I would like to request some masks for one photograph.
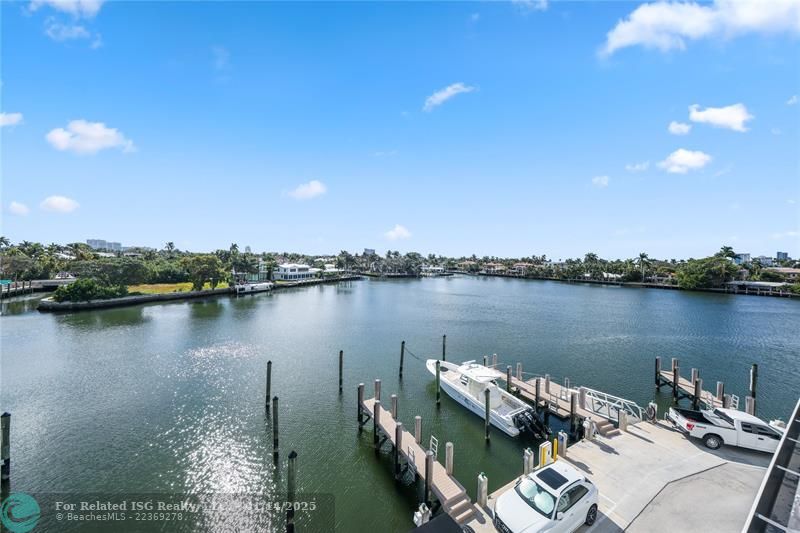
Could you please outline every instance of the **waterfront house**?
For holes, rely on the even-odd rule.
[[[274,271],[273,276],[276,281],[296,281],[316,278],[319,271],[319,269],[313,268],[305,264],[288,263],[278,264],[278,268]]]
[[[775,267],[764,269],[776,273],[783,275],[785,279],[793,282],[800,279],[800,268]]]
[[[755,294],[783,294],[789,292],[789,284],[780,282],[750,281],[732,281],[726,283],[726,291],[737,293],[742,292],[746,294],[754,293]]]
[[[491,262],[485,264],[484,269],[484,273],[489,274],[505,274],[507,271],[507,267],[501,263]]]
[[[534,269],[535,265],[531,263],[525,262],[519,262],[512,265],[511,273],[520,276],[527,276],[528,272]]]

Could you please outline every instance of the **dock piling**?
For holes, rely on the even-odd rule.
[[[538,410],[540,401],[540,396],[541,396],[540,392],[541,384],[541,378],[537,377],[536,379],[535,377],[535,404],[534,408]]]
[[[435,366],[436,370],[435,382],[436,392],[436,402],[437,408],[440,407],[440,389],[441,391],[440,382],[440,367],[441,365],[438,359]]]
[[[477,496],[476,500],[478,505],[485,508],[487,504],[488,496],[488,478],[482,471],[478,477],[478,483]]]
[[[294,533],[294,502],[296,494],[296,486],[297,452],[292,450],[288,457],[287,493],[287,501],[288,505],[286,513],[286,529],[287,533]]]
[[[357,390],[357,419],[359,426],[359,432],[363,426],[362,417],[362,407],[364,399],[364,390],[365,386],[364,383],[359,383]]]
[[[693,409],[696,410],[699,408],[702,392],[702,384],[703,380],[697,376],[693,381],[694,389],[692,401]]]
[[[0,480],[4,483],[8,483],[10,479],[10,466],[11,462],[10,457],[10,428],[11,416],[9,412],[4,412],[0,417],[0,439],[2,439],[0,446],[0,458],[2,461],[2,465],[0,468]]]
[[[432,482],[433,470],[433,466],[434,456],[432,450],[427,450],[425,460],[425,493],[424,502],[429,508],[431,505],[431,501],[430,499]]]
[[[278,406],[279,399],[276,395],[272,400],[272,410],[273,440],[273,461],[276,466],[278,464],[279,454],[279,429]]]
[[[484,355],[483,358],[483,366],[487,367],[488,365],[488,356]]]
[[[699,378],[699,370],[696,368],[692,368],[691,371],[691,376],[690,380],[694,385],[695,381]]]
[[[531,471],[531,458],[533,454],[532,450],[530,448],[526,448],[523,453],[523,475],[528,475]]]
[[[522,380],[522,363],[520,362],[518,362],[516,366],[516,376],[518,380]]]
[[[755,400],[756,399],[751,396],[747,396],[745,399],[745,412],[751,415],[755,415]]]
[[[723,408],[730,408],[731,404],[731,395],[726,393],[723,397]]]
[[[488,387],[484,389],[485,407],[485,440],[488,445],[490,438],[490,415],[491,411],[490,406],[490,391]]]
[[[673,384],[672,382],[673,390],[673,395],[674,401],[678,401],[680,372],[679,367],[677,364],[677,359],[673,359],[673,363],[675,363],[672,369],[673,375]]]
[[[660,375],[661,369],[661,359],[658,355],[655,358],[655,384],[657,389],[660,387],[661,383]]]
[[[563,430],[558,432],[557,437],[557,441],[558,443],[557,448],[557,454],[563,458],[567,458],[567,450],[569,437]],[[619,413],[623,415],[623,412]]]
[[[399,480],[401,473],[401,456],[402,444],[403,426],[402,422],[397,422],[395,429],[395,441],[396,443],[394,452],[395,478]]]
[[[751,368],[750,375],[750,381],[749,394],[752,399],[753,407],[753,411],[751,414],[755,415],[755,408],[756,390],[758,374],[758,365],[754,363]]]
[[[339,350],[339,378],[338,382],[339,386],[338,387],[339,393],[341,396],[343,389],[343,350]]]
[[[397,419],[398,407],[398,402],[397,395],[392,393],[391,398],[391,411],[392,417],[395,421]]]
[[[381,380],[379,379],[375,379],[374,382],[374,397],[376,401],[380,401],[381,395]]]
[[[724,399],[724,383],[720,381],[717,381],[716,386],[716,398],[721,401],[725,400]]]
[[[446,361],[446,335],[443,335],[442,340],[442,361]]]
[[[577,393],[573,392],[570,395],[570,426],[571,432],[574,432],[576,428],[577,418]]]
[[[381,401],[376,399],[373,406],[373,442],[376,449],[376,454],[378,450],[377,447],[379,441],[380,415]]]
[[[401,343],[400,360],[399,378],[402,380],[403,374],[404,352],[405,354],[405,342],[404,339]]]
[[[421,416],[417,415],[415,417],[415,427],[414,434],[416,443],[419,444],[421,441]]]
[[[272,362],[270,359],[267,363],[266,388],[266,402],[265,402],[268,414],[269,414],[269,410],[271,398],[271,382],[272,366]]]
[[[497,355],[495,352],[492,356],[492,366],[496,368],[497,364]]]
[[[511,365],[507,365],[506,372],[506,388],[507,392],[511,392],[512,369]]]
[[[449,476],[453,474],[454,447],[453,442],[447,442],[445,449],[446,454],[445,455],[445,462],[446,472]]]
[[[578,398],[578,404],[581,409],[586,409],[586,402],[587,392],[586,387],[581,386],[578,390],[579,397]]]
[[[545,374],[544,380],[545,390],[545,394],[550,394],[550,378],[549,374]]]
[[[676,358],[671,358],[671,369],[673,370],[677,367],[679,366],[679,360]]]

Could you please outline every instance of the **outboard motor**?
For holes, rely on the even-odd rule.
[[[548,425],[543,422],[537,415],[533,409],[530,409],[516,415],[515,414],[514,421],[515,425],[520,431],[528,434],[537,440],[547,440],[551,436],[552,432]]]

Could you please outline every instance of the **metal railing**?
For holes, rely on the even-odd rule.
[[[589,388],[583,387],[585,394],[585,404],[584,408],[588,411],[595,413],[612,421],[618,421],[620,411],[626,411],[630,423],[635,423],[644,419],[643,408],[632,401]]]

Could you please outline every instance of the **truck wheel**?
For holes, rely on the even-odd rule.
[[[597,505],[593,504],[588,511],[586,516],[585,525],[589,526],[593,525],[596,520],[597,516]]]
[[[705,446],[710,449],[714,450],[718,449],[722,446],[723,442],[722,438],[717,435],[713,434],[709,434],[704,436],[703,441]]]

